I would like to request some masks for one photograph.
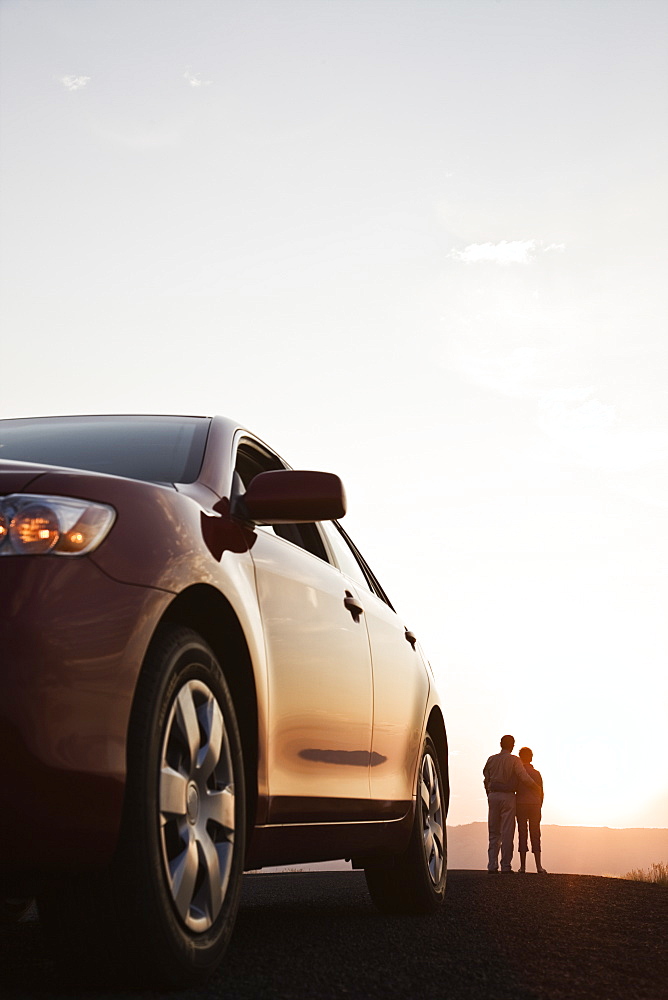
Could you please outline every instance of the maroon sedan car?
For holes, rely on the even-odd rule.
[[[345,512],[344,488],[335,474],[292,470],[269,446],[229,419],[187,416],[75,416],[0,420],[0,738],[3,821],[0,834],[0,896],[36,896],[42,922],[60,960],[100,970],[109,962],[127,976],[173,986],[204,980],[219,962],[233,929],[243,870],[342,858],[364,869],[373,901],[384,911],[428,912],[443,902],[446,874],[447,744],[443,717],[429,664],[364,559],[337,522]]]

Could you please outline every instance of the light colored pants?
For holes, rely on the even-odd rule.
[[[488,792],[488,824],[489,836],[488,871],[498,871],[499,857],[499,850],[501,850],[501,871],[510,871],[513,853],[516,811],[516,797],[514,792]]]

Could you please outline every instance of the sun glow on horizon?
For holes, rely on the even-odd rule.
[[[654,760],[663,752],[661,730],[657,728],[652,742],[641,725],[626,732],[624,742],[601,739],[596,736],[576,740],[563,731],[548,725],[539,732],[533,719],[529,727],[516,717],[512,725],[503,730],[516,736],[515,755],[522,746],[530,746],[534,754],[533,764],[542,776],[545,790],[542,823],[564,826],[627,828],[668,828],[668,793],[656,780],[656,772],[643,766],[644,752]],[[471,744],[480,740],[477,731],[465,752],[456,750],[450,754],[451,800],[448,821],[452,826],[487,820],[487,803],[482,784],[482,767],[486,758],[483,754],[474,762]],[[490,741],[487,756],[498,752],[498,741]],[[643,754],[634,755],[630,748],[643,746]],[[486,725],[483,713],[481,722]]]

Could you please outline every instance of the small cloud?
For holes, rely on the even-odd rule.
[[[468,264],[473,263],[488,262],[502,265],[530,263],[538,253],[561,252],[565,251],[565,244],[552,244],[545,246],[533,239],[522,241],[502,241],[495,243],[470,244],[462,250],[452,250],[448,257]]]
[[[193,74],[188,70],[186,70],[183,75],[183,79],[186,80],[189,85],[194,88],[199,88],[211,85],[212,81],[210,80],[205,80],[198,74]]]
[[[449,255],[452,258],[467,263],[490,262],[504,265],[520,263],[527,263],[535,257],[536,241],[532,239],[524,241],[502,241],[496,244],[490,243],[472,244],[459,251],[453,249]]]
[[[69,91],[75,91],[84,88],[92,78],[88,76],[80,76],[68,75],[59,78],[59,82]]]

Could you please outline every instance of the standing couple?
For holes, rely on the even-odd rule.
[[[488,799],[488,827],[489,831],[488,872],[495,873],[499,871],[499,849],[501,853],[501,873],[512,873],[511,863],[513,851],[515,824],[517,820],[520,861],[519,873],[524,873],[528,845],[527,826],[531,837],[531,845],[537,873],[547,873],[541,864],[540,824],[543,795],[542,776],[531,764],[533,753],[527,746],[519,750],[519,757],[512,754],[515,743],[514,736],[506,735],[500,740],[501,752],[490,757],[483,768],[484,784]]]

